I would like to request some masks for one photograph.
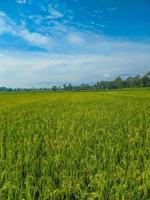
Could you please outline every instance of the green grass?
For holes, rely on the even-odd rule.
[[[82,200],[144,200],[150,199],[150,90],[138,90],[103,92],[96,92],[54,93],[8,93],[0,94],[0,200],[6,200],[73,200],[77,199]]]

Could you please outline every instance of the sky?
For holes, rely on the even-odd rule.
[[[0,0],[0,86],[13,87],[43,87],[53,85],[59,85],[66,83],[78,84],[83,82],[88,83],[93,83],[102,80],[109,80],[119,75],[123,77],[139,74],[144,74],[150,70],[150,0],[128,0],[124,1],[120,0]]]

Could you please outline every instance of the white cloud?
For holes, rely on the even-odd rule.
[[[59,11],[52,7],[52,5],[49,5],[48,7],[49,15],[50,13],[49,18],[52,19],[56,19],[64,17],[63,16],[63,14]]]
[[[89,31],[84,31],[80,32],[68,25],[62,24],[55,19],[62,17],[62,14],[55,12],[58,10],[53,11],[49,15],[55,26],[42,27],[44,32],[36,30],[32,32],[24,25],[20,26],[16,24],[4,13],[0,11],[0,34],[8,33],[21,38],[32,46],[37,46],[46,49],[50,53],[15,52],[17,51],[3,51],[0,47],[0,86],[19,87],[32,86],[32,83],[43,82],[47,81],[54,82],[96,82],[96,81],[111,77],[112,75],[125,74],[143,73],[150,70],[150,43],[139,41],[140,42],[127,41],[120,39],[109,38],[103,35],[93,33]],[[37,20],[43,20],[38,15]],[[46,15],[47,20],[50,18]],[[36,16],[30,16],[34,18]]]
[[[111,78],[111,75],[109,74],[104,74],[104,77],[109,78]]]
[[[42,46],[45,47],[44,45],[48,45],[50,40],[49,39],[49,38],[38,33],[33,32],[33,33],[26,29],[21,30],[18,34],[20,36],[25,40],[32,44],[33,45],[41,46],[42,48]]]
[[[8,33],[15,36],[20,37],[24,40],[31,44],[33,46],[38,46],[44,48],[49,48],[49,46],[51,45],[51,41],[52,42],[50,37],[48,37],[36,32],[31,32],[24,26],[19,26],[12,22],[10,18],[3,12],[0,11],[0,34]]]
[[[14,24],[7,16],[4,12],[0,11],[0,34],[2,34],[8,32],[13,32],[12,26],[14,26]]]
[[[27,0],[17,0],[17,3],[22,4],[26,4],[27,2]]]
[[[72,33],[68,35],[68,39],[70,43],[75,44],[76,44],[80,45],[84,43],[84,39],[79,35],[75,33]]]
[[[149,52],[144,54],[140,52],[135,55],[127,52],[125,53],[109,55],[94,55],[90,54],[78,55],[57,54],[43,53],[15,52],[8,52],[3,52],[2,51],[3,55],[0,59],[0,86],[17,87],[31,87],[36,85],[36,83],[43,82],[51,82],[56,83],[56,82],[61,84],[65,82],[77,83],[86,82],[95,82],[100,80],[105,79],[112,76],[121,74],[125,74],[144,73],[150,70],[150,66],[149,65],[150,61]]]
[[[47,28],[40,27],[38,31],[32,32],[27,28],[25,24],[19,26],[12,21],[4,12],[0,12],[0,34],[8,33],[14,36],[16,36],[21,38],[32,46],[40,47],[48,51],[53,53],[58,52],[73,53],[84,54],[109,55],[117,53],[127,53],[131,52],[133,54],[137,54],[137,52],[150,52],[150,46],[149,42],[145,43],[146,42],[140,42],[126,41],[122,39],[116,39],[107,37],[103,35],[98,34],[88,31],[80,32],[67,25],[64,25],[58,22],[54,22],[53,26],[51,26],[51,29]],[[41,34],[40,32],[41,29]]]

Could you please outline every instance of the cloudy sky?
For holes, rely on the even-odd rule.
[[[92,83],[104,79],[110,79],[118,75],[127,75],[142,74],[150,70],[150,0],[128,0],[124,1],[120,0],[0,0],[0,86],[15,87],[23,87],[42,86],[51,84],[74,83],[78,83],[87,82]]]

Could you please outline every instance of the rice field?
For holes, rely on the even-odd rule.
[[[141,90],[97,92],[69,92],[17,93],[0,93],[0,199],[3,200],[99,200],[146,200],[150,199],[150,90],[143,89]]]

